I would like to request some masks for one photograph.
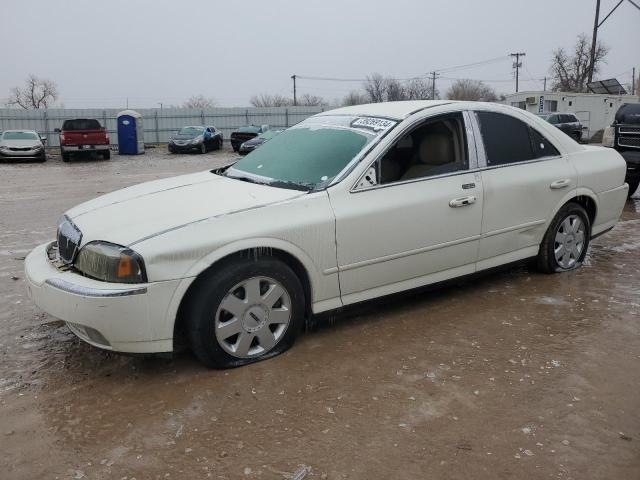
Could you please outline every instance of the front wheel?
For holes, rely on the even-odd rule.
[[[256,259],[238,259],[222,268],[207,273],[200,278],[187,307],[187,320],[189,340],[193,351],[200,361],[209,367],[218,368],[235,367],[272,357],[286,351],[293,343],[304,323],[305,300],[303,288],[297,276],[289,266],[272,256]]]
[[[638,179],[630,180],[628,182],[629,186],[628,197],[629,199],[634,194],[640,185],[640,178],[636,178]]]
[[[581,266],[588,249],[591,236],[591,229],[590,220],[584,208],[579,204],[571,202],[563,206],[558,212],[552,221],[541,243],[537,259],[538,268],[545,273],[554,273],[572,270]]]

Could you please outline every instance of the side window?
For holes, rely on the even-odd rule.
[[[556,148],[541,134],[535,129],[531,128],[530,131],[535,153],[536,153],[536,158],[551,157],[559,156],[560,154]]]
[[[460,113],[447,115],[434,120],[430,120],[407,133],[393,145],[379,161],[377,183],[384,184],[415,179],[454,172],[468,169],[468,158],[463,117]]]
[[[476,112],[485,149],[488,166],[503,165],[531,160],[536,158],[532,144],[528,125],[520,120],[505,114],[490,112]]]
[[[556,124],[560,123],[559,120],[559,116],[557,115],[553,115],[549,117],[548,122],[552,124]]]

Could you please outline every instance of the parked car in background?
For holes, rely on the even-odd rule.
[[[41,162],[46,162],[46,153],[44,143],[47,139],[39,135],[36,131],[30,130],[6,130],[0,133],[0,160],[33,160]]]
[[[210,150],[222,148],[223,142],[223,135],[221,131],[212,126],[184,126],[177,133],[169,139],[168,146],[169,152],[174,153],[195,151],[203,154]]]
[[[580,145],[544,121],[517,108],[480,102],[408,101],[352,106],[317,114],[288,129],[231,166],[140,184],[93,199],[67,211],[57,225],[57,239],[37,247],[25,258],[25,276],[31,298],[44,310],[66,322],[72,332],[88,343],[108,350],[141,353],[173,351],[183,331],[197,357],[210,367],[234,367],[277,355],[290,347],[310,316],[351,304],[467,275],[516,261],[534,258],[542,273],[566,272],[581,266],[591,239],[615,227],[627,197],[624,160],[613,149]]]
[[[582,139],[583,125],[573,113],[542,113],[544,114],[539,114],[539,116],[571,137],[579,143]]]
[[[622,105],[616,113],[614,123],[605,129],[603,136],[603,146],[612,147],[620,153],[627,163],[626,181],[629,185],[629,197],[635,193],[640,184],[640,103],[628,103]]]
[[[245,155],[256,149],[258,147],[277,135],[284,130],[269,130],[241,144],[239,151],[240,155]]]
[[[105,159],[110,159],[110,141],[108,131],[95,119],[73,119],[64,121],[61,129],[54,130],[60,134],[60,147],[62,159],[66,162],[70,160],[73,153],[74,155],[94,152],[101,155]]]
[[[230,139],[231,145],[234,151],[239,151],[241,145],[245,142],[270,129],[269,125],[262,125],[260,126],[250,125],[240,127],[235,131],[231,133]]]

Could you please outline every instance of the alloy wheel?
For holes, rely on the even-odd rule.
[[[283,337],[291,320],[291,299],[285,288],[275,279],[267,277],[253,277],[237,284],[229,290],[221,302],[215,316],[215,335],[219,345],[229,354],[238,358],[249,358],[262,355],[273,349]]]
[[[582,219],[577,215],[573,214],[566,217],[560,224],[556,232],[554,244],[554,253],[556,261],[561,268],[568,269],[572,268],[576,263],[580,261],[585,245],[585,225]]]

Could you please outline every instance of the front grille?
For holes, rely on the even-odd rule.
[[[32,147],[10,147],[9,150],[19,152],[25,151],[29,151],[35,149]]]
[[[69,264],[73,262],[74,259],[81,241],[82,235],[79,229],[65,216],[59,224],[58,228],[57,237],[58,250],[60,259],[65,263]]]
[[[620,136],[618,140],[618,145],[622,147],[640,148],[640,136]]]
[[[622,134],[639,134],[640,136],[640,127],[619,127],[619,133]]]

